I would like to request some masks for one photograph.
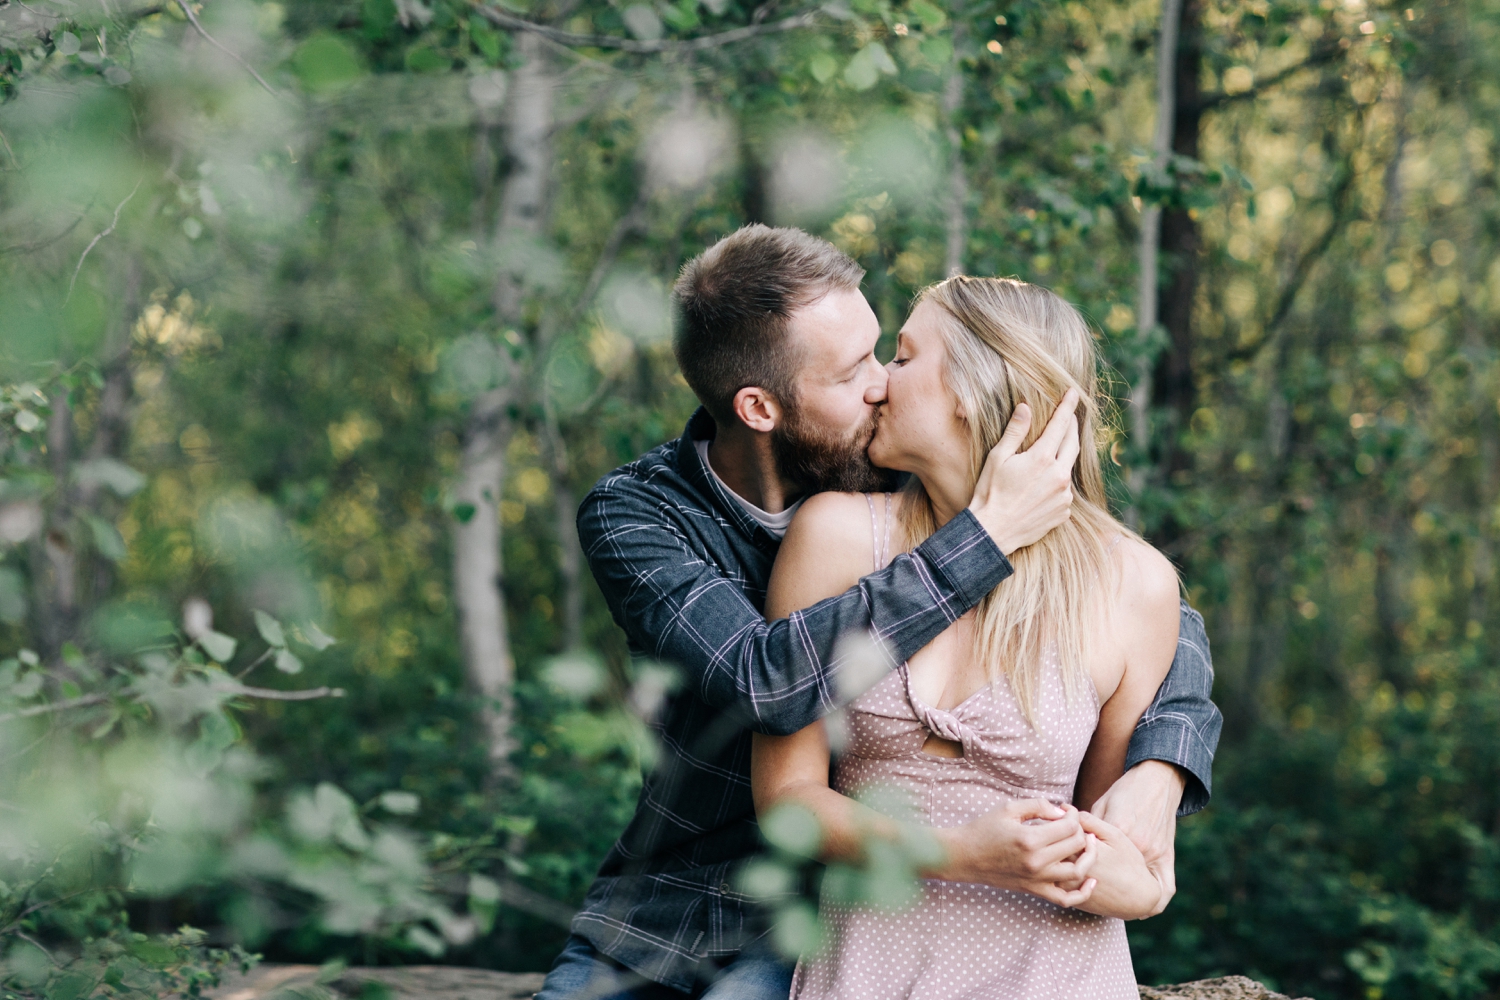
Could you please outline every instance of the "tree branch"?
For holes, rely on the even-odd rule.
[[[0,722],[71,710],[77,708],[85,707],[101,703],[107,700],[109,696],[103,693],[87,695],[62,701],[28,707],[0,715]]]
[[[192,25],[203,39],[238,63],[271,95],[279,98],[281,95],[269,85],[249,63],[236,53],[219,42],[209,34],[198,19],[187,0],[176,0],[178,6]]]
[[[249,697],[263,700],[284,701],[302,701],[330,697],[345,697],[345,689],[325,686],[313,689],[281,690],[247,686],[234,681],[229,683],[216,686],[215,690],[232,697]],[[112,696],[107,693],[96,693],[53,703],[32,706],[0,715],[0,723],[25,718],[77,709],[103,703]]]
[[[70,225],[53,237],[26,243],[15,244],[7,247],[0,248],[0,256],[12,253],[28,253],[45,248],[61,240],[71,233],[81,222],[84,217],[81,213]]]
[[[1246,90],[1232,94],[1221,92],[1205,95],[1188,110],[1199,114],[1234,102],[1254,99],[1264,92],[1279,85],[1300,71],[1317,67],[1333,60],[1341,51],[1336,44],[1320,44],[1303,60],[1283,69]]]
[[[644,218],[648,204],[648,198],[643,186],[631,208],[619,219],[609,235],[565,326],[570,327],[576,324],[591,306],[609,270],[613,267],[626,237],[640,226]]]
[[[105,237],[111,234],[115,229],[118,223],[120,214],[126,204],[134,197],[142,182],[139,180],[131,192],[114,210],[112,221],[108,228],[96,235],[87,246],[80,257],[70,281],[68,293],[65,299],[65,304],[70,298],[76,284],[77,279],[86,258],[93,248]]]
[[[505,28],[532,32],[548,40],[567,46],[610,48],[636,54],[703,51],[760,36],[810,27],[816,20],[817,12],[813,11],[767,24],[758,24],[685,40],[666,39],[653,41],[642,41],[614,36],[579,34],[541,25],[470,0],[473,10],[494,24]]]
[[[234,695],[274,701],[297,701],[312,700],[327,697],[342,698],[346,693],[344,689],[324,686],[319,688],[295,690],[290,691],[252,687],[236,683],[219,689]]]

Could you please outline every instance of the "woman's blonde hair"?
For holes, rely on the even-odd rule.
[[[1070,387],[1079,389],[1080,454],[1074,469],[1072,518],[1037,542],[1009,555],[1016,573],[981,599],[976,612],[975,653],[995,684],[1003,671],[1026,719],[1035,727],[1039,681],[1048,650],[1054,648],[1060,661],[1068,700],[1094,690],[1086,664],[1101,597],[1114,582],[1110,550],[1118,536],[1138,537],[1109,512],[1099,453],[1103,425],[1098,394],[1098,364],[1092,332],[1076,308],[1049,290],[1015,279],[956,276],[925,289],[917,300],[936,307],[948,354],[943,379],[962,407],[970,437],[971,474],[976,482],[989,451],[997,444],[1017,404],[1028,403],[1034,416],[1023,449],[1038,439],[1059,402]],[[915,546],[936,530],[935,515],[923,485],[915,476],[907,484],[900,520],[909,545]]]

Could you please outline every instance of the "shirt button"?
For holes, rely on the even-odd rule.
[[[731,886],[727,883],[721,883],[720,887],[720,891],[727,893],[731,891]]]

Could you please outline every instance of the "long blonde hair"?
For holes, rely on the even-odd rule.
[[[1016,406],[1025,401],[1034,415],[1023,449],[1038,438],[1067,389],[1077,387],[1082,397],[1077,411],[1082,447],[1072,474],[1074,497],[1071,519],[1036,543],[1009,555],[1016,572],[981,600],[976,611],[974,652],[995,684],[1004,672],[1026,719],[1035,727],[1040,675],[1049,649],[1057,651],[1068,701],[1094,690],[1087,666],[1090,642],[1103,596],[1115,580],[1109,551],[1118,535],[1139,538],[1110,514],[1099,455],[1102,424],[1098,394],[1098,365],[1092,332],[1077,310],[1050,290],[1015,279],[956,276],[925,289],[917,300],[937,307],[947,352],[943,381],[961,404],[970,436],[971,474],[976,482],[989,451],[997,444]],[[933,507],[921,482],[913,476],[906,487],[900,518],[908,544],[914,547],[937,529]]]

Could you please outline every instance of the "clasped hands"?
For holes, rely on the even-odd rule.
[[[936,877],[1028,892],[1063,907],[1078,907],[1104,915],[1138,919],[1161,912],[1176,890],[1173,876],[1176,796],[1146,803],[1130,786],[1154,789],[1167,784],[1142,764],[1143,771],[1130,774],[1096,802],[1092,813],[1040,799],[1015,800],[962,826],[935,831],[947,857]]]

